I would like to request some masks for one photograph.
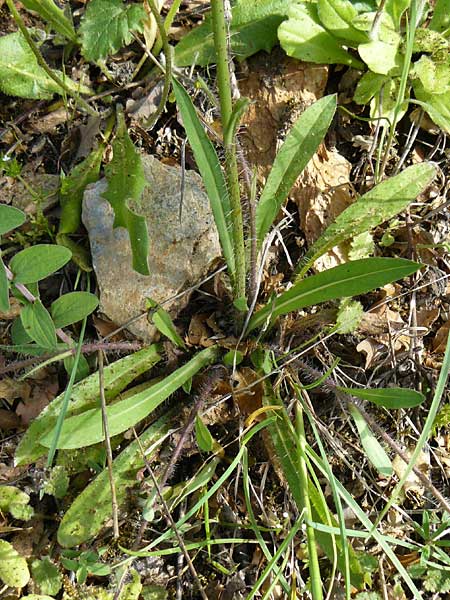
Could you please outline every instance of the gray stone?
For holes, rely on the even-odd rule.
[[[93,264],[100,291],[100,309],[116,323],[122,325],[144,310],[146,298],[150,298],[160,303],[200,281],[213,261],[221,256],[219,240],[208,198],[203,188],[200,176],[191,170],[186,172],[183,205],[180,219],[181,168],[164,165],[152,156],[143,155],[144,173],[148,182],[139,205],[131,208],[146,218],[150,244],[148,263],[151,275],[145,277],[132,269],[132,254],[127,230],[121,227],[113,229],[114,213],[112,207],[102,196],[108,186],[105,179],[87,187],[84,197],[82,219],[89,235]],[[150,342],[155,333],[145,317],[128,326],[129,331],[140,338]],[[186,302],[185,298],[172,301],[164,306],[174,317]]]

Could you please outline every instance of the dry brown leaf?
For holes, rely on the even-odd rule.
[[[381,358],[385,355],[387,351],[387,347],[383,344],[379,342],[372,338],[367,338],[358,344],[356,348],[357,351],[362,353],[366,355],[365,369],[371,368],[377,364]]]
[[[258,410],[262,405],[262,400],[264,389],[261,381],[256,383],[260,378],[254,370],[248,367],[243,367],[235,372],[234,375],[235,385],[233,391],[234,398],[241,412],[244,416],[248,416]],[[264,414],[260,416],[264,419]]]
[[[435,337],[432,344],[432,348],[433,352],[438,353],[444,353],[445,351],[450,329],[450,319],[440,327],[436,333]]]
[[[9,410],[4,409],[0,409],[0,430],[7,431],[20,428],[22,424],[19,416],[15,413]]]
[[[8,311],[2,312],[0,310],[0,320],[10,320],[14,319],[19,316],[21,309],[21,305],[17,299],[13,297],[10,297],[10,307]]]
[[[0,381],[0,398],[5,399],[10,405],[16,399],[21,399],[26,401],[30,397],[31,389],[30,384],[25,381],[17,381],[11,378],[5,378]]]
[[[410,496],[412,495],[416,500],[422,497],[425,490],[417,475],[411,470],[404,484],[403,488],[406,494]],[[416,468],[421,471],[424,476],[429,476],[430,468],[430,453],[422,451],[419,456],[415,464]],[[398,478],[401,479],[406,471],[407,465],[400,456],[396,455],[391,463]],[[405,455],[410,458],[414,452],[414,448],[409,448],[404,451]]]
[[[187,344],[194,346],[199,346],[208,347],[216,343],[211,338],[212,332],[206,324],[209,315],[204,313],[199,313],[192,317],[189,325],[187,337]]]

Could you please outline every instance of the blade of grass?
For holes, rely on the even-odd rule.
[[[211,142],[207,136],[197,115],[196,110],[184,87],[174,78],[172,81],[174,94],[182,117],[184,127],[207,192],[218,231],[223,253],[229,270],[233,276],[235,269],[235,260],[232,240],[230,235],[231,227],[230,215],[231,211],[230,201],[226,185],[217,154]]]

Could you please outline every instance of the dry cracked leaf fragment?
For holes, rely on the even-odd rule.
[[[407,477],[403,487],[405,494],[419,502],[425,491],[424,487],[415,473],[412,470]],[[421,471],[421,473],[427,477],[429,477],[430,471],[430,452],[421,451],[414,466]],[[396,455],[392,461],[392,465],[398,478],[401,479],[405,473],[407,468],[407,464],[400,456]],[[407,448],[404,452],[406,457],[410,458],[414,452],[414,448]]]

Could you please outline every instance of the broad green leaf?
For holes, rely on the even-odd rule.
[[[37,282],[47,277],[61,268],[71,259],[71,253],[67,248],[50,244],[40,244],[26,248],[15,255],[9,263],[9,267],[14,276],[13,283],[19,283],[28,284]]]
[[[406,388],[378,388],[374,389],[356,388],[347,388],[338,386],[338,389],[346,393],[389,409],[413,408],[420,405],[425,399],[422,393]]]
[[[133,40],[132,32],[143,32],[143,22],[146,16],[143,6],[138,4],[126,4],[120,0],[91,0],[85,11],[80,28],[82,44],[82,53],[87,60],[95,62],[104,59],[109,55],[114,54],[124,46],[129,44]]]
[[[445,132],[450,135],[450,93],[438,94],[431,94],[426,91],[420,81],[416,79],[413,83],[414,91],[418,104],[423,107],[433,122]]]
[[[259,244],[262,243],[273,222],[296,180],[311,158],[325,135],[332,121],[336,108],[336,95],[331,95],[320,99],[305,110],[293,126],[276,156],[256,210],[256,227]]]
[[[98,180],[101,163],[104,150],[104,145],[100,145],[97,149],[92,151],[82,162],[72,169],[68,176],[61,180],[60,198],[61,212],[58,234],[69,234],[77,232],[81,224],[81,216],[83,195],[87,185]]]
[[[367,71],[369,72],[364,73],[357,85],[354,96],[354,100],[356,103],[364,105],[369,103],[372,98],[379,93],[383,85],[387,81],[387,77],[385,76]]]
[[[211,347],[200,352],[186,364],[178,369],[150,388],[112,405],[107,408],[107,412],[109,432],[111,437],[120,433],[135,425],[150,414],[154,410],[186,381],[201,369],[215,360],[219,352],[217,347]],[[101,410],[99,408],[89,410],[65,420],[57,447],[65,449],[73,449],[91,445],[104,440]],[[52,434],[47,434],[39,442],[46,446],[50,446],[52,439]]]
[[[286,16],[292,0],[238,0],[232,8],[232,21],[230,29],[231,49],[234,56],[239,60],[243,60],[261,50],[268,52],[277,44],[277,28]],[[205,66],[210,63],[214,63],[216,59],[212,31],[211,19],[209,15],[201,26],[195,28],[181,39],[176,46],[174,58],[176,65],[180,67],[194,65]]]
[[[4,204],[0,204],[0,236],[22,225],[26,221],[26,216],[24,212],[14,207]]]
[[[55,93],[64,94],[64,90],[54,81],[47,74],[39,65],[35,56],[24,37],[19,31],[0,37],[0,90],[9,95],[33,99],[50,99]],[[60,71],[52,70],[72,91],[83,93],[90,93],[90,89],[85,86],[73,81]]]
[[[447,38],[450,36],[450,0],[436,0],[431,20],[429,24],[429,28],[436,31],[443,33],[445,32]]]
[[[419,60],[414,63],[414,66],[410,73],[412,77],[417,77],[420,81],[423,87],[424,91],[430,94],[443,94],[450,91],[450,63],[438,63],[428,56],[426,55],[422,55]]]
[[[300,480],[298,472],[296,435],[281,399],[273,390],[269,382],[264,384],[263,405],[270,406],[278,405],[282,408],[276,411],[277,417],[268,427],[276,458],[280,464],[288,484],[288,487],[300,512],[302,510],[303,502]],[[353,585],[358,588],[363,587],[363,570],[351,545],[338,534],[334,538],[335,546],[331,535],[321,530],[316,530],[315,534],[318,543],[331,562],[336,554],[337,564],[341,573],[345,574],[345,566],[343,548],[343,543],[348,544],[348,548],[351,580]],[[310,501],[313,520],[322,523],[329,523],[337,527],[337,521],[327,506],[321,500],[321,496],[311,481],[308,491]]]
[[[402,57],[398,51],[398,44],[387,43],[379,40],[374,40],[367,43],[358,45],[358,52],[360,56],[369,68],[371,72],[382,75],[394,75],[399,74],[402,61]]]
[[[116,137],[113,144],[113,158],[106,168],[105,173],[108,184],[107,191],[102,195],[112,206],[115,214],[114,227],[124,227],[128,230],[133,258],[133,269],[143,275],[149,275],[148,260],[148,236],[147,225],[144,217],[138,215],[129,208],[129,201],[139,206],[143,190],[147,184],[144,173],[141,156],[135,147],[128,133],[123,113],[119,111],[117,115],[118,124]]]
[[[234,274],[234,255],[232,242],[230,234],[231,228],[230,217],[231,211],[229,198],[224,177],[222,172],[217,154],[198,117],[194,106],[188,94],[180,83],[173,79],[173,89],[187,135],[199,170],[208,195],[219,236],[223,253],[230,272]]]
[[[36,300],[28,304],[22,308],[20,316],[24,329],[31,339],[43,348],[50,349],[55,349],[57,342],[55,327],[49,313],[40,300]]]
[[[95,538],[102,528],[111,517],[111,487],[109,483],[107,470],[105,469],[79,494],[65,514],[61,522],[57,533],[58,543],[64,547],[73,547]],[[168,410],[165,415],[158,420],[139,436],[140,446],[137,440],[132,441],[113,461],[113,475],[115,483],[117,500],[119,508],[126,504],[129,497],[129,491],[137,485],[136,474],[145,464],[143,450],[147,461],[151,461],[153,452],[157,449],[158,445],[166,436],[170,428],[172,415]]]
[[[405,259],[381,258],[369,258],[347,263],[322,272],[307,278],[297,283],[287,291],[281,294],[268,304],[253,315],[248,326],[248,332],[263,325],[268,321],[272,322],[279,316],[308,306],[312,306],[326,301],[359,295],[410,275],[418,270],[422,265]]]
[[[352,405],[349,405],[349,411],[352,416],[358,431],[363,448],[365,451],[367,458],[380,474],[386,477],[390,477],[394,471],[390,460],[383,448],[376,438],[363,417],[356,407]]]
[[[53,29],[72,42],[77,43],[77,35],[71,22],[65,15],[61,9],[57,7],[53,0],[22,0],[22,4],[29,10],[37,12],[43,20],[47,21],[53,28]]]
[[[6,312],[10,309],[9,294],[9,281],[7,275],[6,268],[0,255],[0,312]]]
[[[411,0],[387,0],[384,6],[385,10],[391,17],[396,29],[399,30],[400,28],[402,16],[406,9],[410,6]]]
[[[292,5],[289,11],[289,19],[281,23],[277,33],[282,47],[288,55],[304,61],[329,64],[344,64],[360,69],[365,65],[349,53],[342,46],[321,24],[317,12],[317,5],[310,3]]]
[[[156,345],[152,345],[147,348],[123,358],[109,365],[104,368],[104,380],[105,394],[107,401],[111,400],[135,379],[152,368],[161,358],[158,353],[159,347]],[[46,454],[48,449],[39,443],[39,439],[53,430],[62,406],[64,393],[56,397],[40,414],[30,425],[17,446],[15,454],[15,465],[30,464]],[[98,373],[94,373],[74,386],[66,415],[68,417],[82,413],[87,410],[98,406],[98,392],[99,388]]]
[[[398,175],[382,182],[376,186],[343,211],[312,246],[305,257],[305,263],[311,264],[319,257],[335,246],[366,231],[370,230],[398,214],[430,184],[436,173],[436,167],[430,162],[409,166]]]
[[[28,568],[26,559],[19,555],[19,554],[10,543],[5,540],[0,540],[0,579],[8,586],[14,588],[23,588],[28,582],[30,578],[30,574]]]
[[[13,322],[11,329],[11,337],[13,344],[17,345],[21,345],[28,344],[31,340],[31,339],[24,329],[22,322],[19,315]]]
[[[160,333],[165,336],[174,344],[180,348],[185,349],[187,348],[183,340],[178,333],[169,314],[162,307],[158,307],[157,303],[150,299],[146,300],[151,311],[149,315],[149,321],[153,323]]]
[[[335,36],[342,39],[347,42],[350,46],[354,47],[358,44],[368,41],[368,35],[358,30],[351,25],[358,12],[349,0],[318,0],[317,5],[319,19],[324,27]]]
[[[45,596],[50,595],[55,596],[59,591],[62,585],[62,577],[56,565],[52,563],[49,557],[45,557],[40,560],[34,560],[31,565],[33,581],[38,587],[40,593]]]
[[[30,520],[34,513],[33,509],[29,504],[30,496],[16,487],[8,485],[2,485],[0,488],[0,511],[4,514],[8,512],[16,519],[28,521]]]
[[[197,444],[202,452],[211,452],[214,445],[214,441],[212,436],[209,430],[200,417],[197,413],[195,423],[195,433]]]
[[[62,328],[80,321],[93,312],[98,307],[98,297],[91,293],[81,291],[79,292],[73,292],[65,294],[53,302],[50,309],[54,324],[56,328]]]

